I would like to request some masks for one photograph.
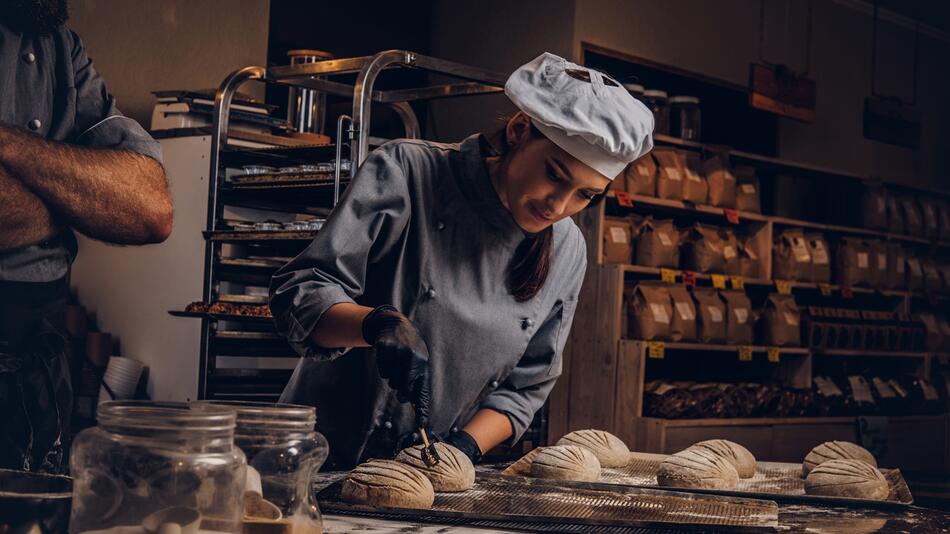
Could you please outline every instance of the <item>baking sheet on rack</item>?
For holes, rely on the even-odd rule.
[[[825,501],[832,504],[856,504],[864,506],[898,505],[903,506],[913,504],[913,497],[899,469],[879,469],[887,480],[890,487],[890,494],[887,501],[805,495],[802,464],[773,462],[757,462],[757,471],[754,477],[740,480],[735,490],[701,490],[689,489],[688,491],[712,494],[733,495],[754,498],[765,498],[788,501],[805,502],[816,502]],[[600,482],[611,484],[626,485],[640,487],[657,487],[656,474],[659,464],[669,455],[635,452],[630,452],[630,464],[622,468],[602,468]],[[479,466],[480,469],[487,468],[491,470],[503,469],[511,464],[497,464],[490,466]],[[680,488],[665,488],[661,489],[680,491]]]
[[[648,526],[727,527],[731,530],[751,532],[773,532],[777,526],[778,512],[775,501],[667,491],[651,488],[640,488],[607,484],[538,480],[483,472],[478,474],[474,488],[456,493],[437,493],[433,506],[425,510],[375,508],[344,503],[339,496],[343,474],[321,474],[324,480],[315,482],[321,509],[324,513],[377,514],[400,518],[465,518],[473,520],[513,521],[531,528],[543,529],[546,524],[569,524],[614,527]]]

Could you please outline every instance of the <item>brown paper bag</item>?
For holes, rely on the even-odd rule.
[[[741,261],[739,253],[740,245],[735,233],[732,229],[726,228],[719,231],[722,243],[724,266],[724,273],[731,276],[742,275]]]
[[[734,209],[736,205],[736,180],[731,170],[728,154],[720,153],[704,161],[704,169],[708,187],[708,199],[710,205],[720,207]]]
[[[696,309],[693,300],[685,286],[677,284],[669,286],[669,291],[673,307],[673,313],[671,325],[671,341],[692,341],[696,339],[697,335],[697,324]]]
[[[926,350],[931,351],[936,351],[941,350],[943,343],[943,336],[936,316],[931,313],[920,313],[918,316],[919,321],[924,324],[925,336],[925,340],[924,345]]]
[[[704,343],[724,343],[726,339],[726,314],[724,302],[720,299],[716,290],[708,287],[694,287],[691,292],[695,303],[698,321],[697,328],[697,339]]]
[[[618,218],[604,217],[603,244],[603,259],[605,263],[629,264],[632,260],[633,247],[631,221],[625,218]]]
[[[753,343],[754,335],[754,319],[750,300],[743,290],[721,290],[720,294],[726,305],[727,327],[726,339],[728,343],[741,345]]]
[[[818,233],[805,234],[805,237],[811,259],[810,280],[815,282],[824,283],[830,283],[831,279],[831,274],[830,251],[828,243],[822,234]]]
[[[919,258],[914,253],[909,250],[905,250],[905,257],[906,265],[905,272],[906,276],[905,281],[905,287],[911,291],[918,291],[923,289],[924,285],[924,275],[921,262]]]
[[[761,201],[760,182],[755,172],[754,168],[747,166],[737,166],[734,170],[736,181],[736,209],[741,211],[761,213]]]
[[[939,206],[937,202],[934,198],[926,197],[920,197],[919,200],[923,224],[923,232],[926,237],[932,239],[937,239],[940,233]]]
[[[917,236],[924,236],[924,231],[923,220],[919,206],[913,197],[905,196],[900,198],[900,204],[904,220],[904,230],[907,234]]]
[[[763,312],[763,336],[765,344],[769,346],[799,346],[801,343],[800,312],[792,295],[773,294],[768,295]]]
[[[906,261],[903,247],[899,243],[893,242],[887,242],[887,269],[886,284],[888,288],[895,289],[901,289],[905,287],[905,271]]]
[[[806,281],[811,278],[812,260],[803,230],[799,229],[788,229],[779,234],[773,245],[773,278],[777,280]]]
[[[677,268],[679,264],[680,238],[679,232],[671,220],[656,220],[648,216],[643,219],[635,231],[636,239],[636,253],[635,260],[637,265],[659,268]]]
[[[629,310],[629,319],[630,335],[633,339],[646,340],[669,340],[673,315],[673,307],[667,285],[661,284],[653,284],[641,282],[634,289]]]
[[[680,153],[684,163],[685,178],[683,182],[683,200],[699,204],[706,204],[708,199],[708,188],[704,173],[702,158],[698,153],[690,151],[684,151]]]
[[[701,273],[724,273],[725,263],[722,240],[719,234],[718,228],[695,223],[691,228],[685,231],[682,244],[682,263],[684,269]]]
[[[861,216],[862,224],[865,228],[877,230],[888,230],[888,222],[887,197],[885,189],[878,184],[873,184],[866,187],[862,195],[861,204]]]
[[[938,199],[935,202],[937,209],[939,232],[940,239],[944,241],[950,241],[950,202]]]
[[[888,276],[888,259],[887,246],[883,241],[877,240],[866,240],[869,252],[869,260],[868,283],[871,287],[880,288],[886,287]]]
[[[858,239],[848,238],[842,238],[839,243],[837,251],[838,283],[845,286],[867,285],[870,281],[870,251],[866,243]]]
[[[905,234],[905,224],[903,214],[901,207],[901,203],[898,197],[889,195],[887,199],[888,213],[888,226],[887,230],[892,233],[901,234]]]
[[[744,278],[753,279],[762,277],[762,268],[759,254],[755,247],[754,240],[750,238],[742,241],[739,252],[740,256],[741,273]]]
[[[659,198],[681,200],[683,197],[683,184],[685,172],[679,153],[674,149],[665,148],[653,149],[652,154],[656,161],[658,166],[658,172],[656,186],[656,196]]]
[[[632,163],[626,168],[625,173],[626,191],[631,194],[649,196],[655,196],[656,192],[656,171],[657,167],[652,155],[648,153]]]
[[[920,261],[924,277],[924,288],[928,291],[937,291],[943,288],[942,278],[936,264],[933,259],[925,258]]]

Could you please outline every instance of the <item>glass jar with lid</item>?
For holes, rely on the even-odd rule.
[[[246,463],[244,452],[234,446],[235,413],[233,409],[209,405],[131,401],[111,401],[100,404],[98,410],[98,426],[81,431],[73,442],[70,467],[74,482],[70,532],[76,534],[92,531],[119,532],[145,531],[150,524],[159,529],[168,522],[182,526],[183,517],[202,531],[225,532],[241,532]]]
[[[623,86],[627,89],[629,93],[637,99],[643,101],[644,96],[643,94],[645,90],[644,86],[640,84],[632,83],[624,83]]]
[[[693,96],[680,95],[669,98],[670,116],[670,135],[686,140],[699,140],[701,131],[701,122],[700,99]]]
[[[670,112],[668,102],[668,95],[666,91],[649,89],[643,92],[643,103],[650,109],[654,116],[654,134],[670,135]]]
[[[245,499],[245,521],[279,521],[285,525],[287,532],[321,532],[322,521],[315,497],[311,491],[313,477],[327,459],[329,448],[326,439],[314,430],[316,419],[316,408],[297,405],[231,401],[207,401],[208,404],[234,409],[237,415],[235,445],[242,449],[248,460],[248,476]]]

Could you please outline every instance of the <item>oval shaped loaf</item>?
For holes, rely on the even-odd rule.
[[[536,455],[531,465],[531,476],[540,478],[579,481],[595,481],[599,479],[601,466],[595,455],[590,451],[584,448],[575,446],[553,446],[545,448]]]
[[[630,455],[629,449],[624,442],[614,435],[602,430],[586,429],[571,432],[562,437],[556,444],[560,446],[569,445],[582,447],[591,451],[596,456],[602,467],[624,467],[629,463]]]
[[[889,485],[884,477],[877,468],[861,460],[849,459],[834,459],[822,463],[813,469],[805,480],[805,492],[809,495],[833,496],[880,500],[886,499],[889,494]]]
[[[371,460],[356,467],[344,480],[341,490],[341,496],[346,502],[377,507],[398,508],[430,508],[434,501],[434,490],[428,478],[419,471],[403,463],[391,460]]]
[[[692,447],[670,456],[660,463],[657,473],[657,482],[659,486],[705,489],[734,489],[738,482],[738,473],[731,463],[718,454],[713,452],[706,448],[692,448]]]
[[[507,475],[530,476],[531,474],[531,466],[535,457],[547,447],[540,447],[533,449],[502,471],[503,474]]]
[[[722,439],[715,439],[699,442],[693,445],[694,448],[704,448],[719,455],[731,463],[736,470],[739,478],[750,478],[754,476],[756,471],[756,461],[754,456],[745,447],[734,442]]]
[[[422,457],[423,445],[415,446],[404,449],[396,456],[395,460],[406,464],[418,470],[429,479],[435,491],[440,492],[456,492],[468,490],[474,485],[475,475],[475,469],[470,459],[463,453],[450,445],[439,442],[434,445],[441,461],[438,465],[431,467],[427,466]]]
[[[863,461],[874,467],[877,467],[877,462],[873,455],[868,451],[857,444],[845,441],[830,441],[821,444],[813,448],[806,456],[803,462],[803,476],[807,477],[811,470],[825,462],[830,460],[841,459],[854,459]]]

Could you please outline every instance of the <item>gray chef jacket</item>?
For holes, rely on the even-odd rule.
[[[525,302],[517,302],[506,287],[507,271],[516,249],[526,236],[500,201],[487,173],[484,158],[494,154],[483,135],[474,135],[455,145],[413,140],[390,141],[369,155],[329,220],[306,250],[276,273],[272,281],[270,303],[278,329],[302,357],[280,400],[317,406],[318,428],[331,443],[331,464],[344,469],[365,458],[392,455],[397,438],[415,430],[412,406],[399,401],[378,374],[372,348],[324,349],[307,338],[326,310],[336,303],[353,302],[368,306],[393,304],[416,324],[429,348],[432,382],[431,430],[442,435],[465,424],[481,407],[507,414],[514,430],[509,445],[520,438],[545,400],[561,372],[562,354],[586,269],[586,242],[571,219],[555,223],[549,276],[539,294]]]
[[[116,100],[108,91],[104,81],[92,64],[78,35],[64,27],[45,34],[23,34],[0,23],[0,124],[21,128],[51,140],[93,147],[100,147],[133,151],[153,158],[161,163],[161,147],[137,122],[122,115],[116,106]],[[67,229],[61,236],[38,245],[0,252],[0,281],[45,282],[56,280],[65,276],[75,252],[75,240]]]

